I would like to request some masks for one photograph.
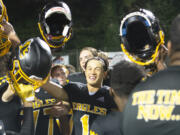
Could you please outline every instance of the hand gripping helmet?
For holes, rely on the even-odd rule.
[[[51,48],[59,48],[63,46],[70,38],[72,33],[72,20],[71,13],[70,9],[66,3],[56,0],[57,1],[53,0],[55,1],[50,2],[44,6],[41,13],[39,17],[39,22],[38,24],[40,32],[43,38],[48,44]]]
[[[31,86],[32,89],[35,90],[43,85],[47,80],[49,76],[49,72],[51,68],[52,62],[52,57],[50,49],[46,42],[45,42],[39,38],[31,38],[17,48],[15,56],[9,64],[9,70],[8,74],[10,82],[15,90],[18,91],[20,91],[24,89],[26,84],[26,86]],[[38,78],[38,80],[36,79],[33,78]]]
[[[3,33],[3,27],[2,25],[3,21],[7,21],[8,23],[8,17],[7,13],[6,8],[2,0],[0,0],[0,57],[5,55],[6,53],[7,55],[7,51],[8,53],[11,46],[11,44],[10,40],[9,40],[7,35]]]
[[[155,60],[158,55],[159,47],[164,44],[164,36],[163,32],[160,27],[158,19],[156,18],[152,12],[144,9],[140,9],[139,11],[135,12],[133,12],[127,15],[122,19],[120,27],[120,34],[122,43],[121,44],[122,51],[127,55],[130,60],[138,64],[143,66],[152,64]]]

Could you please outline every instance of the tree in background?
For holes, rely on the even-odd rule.
[[[128,13],[138,8],[145,8],[151,10],[160,20],[161,25],[165,31],[165,35],[166,41],[168,38],[168,32],[171,21],[180,11],[179,7],[180,7],[180,0],[64,0],[70,7],[72,11],[73,23],[73,36],[66,47],[67,50],[79,48],[80,49],[85,46],[91,46],[100,49],[108,51],[116,51],[120,50],[119,26],[122,18]],[[14,0],[8,1],[4,0],[5,5],[6,4],[9,16],[9,18],[22,41],[24,41],[30,37],[40,36],[37,26],[38,18],[38,14],[43,6],[45,0]]]

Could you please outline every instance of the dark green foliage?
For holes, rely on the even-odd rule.
[[[165,37],[167,41],[169,28],[171,21],[180,11],[180,0],[64,0],[70,7],[72,11],[73,23],[73,34],[72,38],[68,43],[66,47],[67,50],[74,49],[78,48],[79,50],[85,46],[91,46],[100,49],[108,51],[112,50],[113,51],[118,51],[120,47],[119,27],[121,19],[128,13],[135,10],[135,9],[142,8],[150,9],[160,20],[161,25],[165,32]],[[31,37],[37,36],[41,35],[39,33],[37,24],[38,20],[38,14],[43,6],[44,1],[42,0],[4,0],[8,11],[10,21],[14,26],[18,34],[22,41],[23,41]]]

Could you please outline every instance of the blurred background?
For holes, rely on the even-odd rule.
[[[79,50],[86,46],[90,46],[107,52],[115,52],[120,51],[120,45],[119,28],[121,20],[126,14],[137,9],[142,8],[148,9],[152,11],[159,19],[162,27],[165,33],[165,38],[167,42],[168,38],[168,32],[171,21],[180,11],[180,0],[63,0],[68,4],[70,8],[72,13],[73,23],[73,35],[70,41],[66,45],[63,51],[55,54],[56,56],[67,55],[68,53],[69,60],[71,64],[78,68],[79,63],[78,58],[79,54]],[[6,5],[9,18],[21,40],[23,42],[29,38],[33,37],[40,36],[37,23],[39,14],[46,0],[4,0],[5,5]]]

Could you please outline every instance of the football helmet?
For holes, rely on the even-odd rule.
[[[158,55],[158,53],[160,46],[164,46],[164,33],[161,28],[159,24],[159,20],[154,15],[151,11],[144,9],[140,9],[139,11],[133,12],[127,15],[123,18],[121,22],[120,27],[121,46],[122,51],[127,55],[130,60],[138,64],[143,66],[152,64],[155,60]]]
[[[43,8],[39,16],[39,20],[38,25],[40,32],[43,38],[48,44],[51,48],[59,48],[63,46],[70,38],[72,34],[72,20],[71,13],[70,9],[66,3],[56,0],[55,0],[46,4]]]
[[[22,94],[22,91],[28,93],[25,91],[31,89],[35,90],[43,85],[48,80],[49,74],[51,68],[52,62],[52,57],[50,49],[46,42],[37,37],[38,38],[32,38],[28,40],[23,44],[19,46],[16,50],[16,52],[15,56],[9,64],[9,72],[8,70],[9,81],[12,85],[15,91]]]
[[[8,52],[9,52],[10,46],[11,48],[11,44],[10,40],[9,40],[7,35],[3,33],[3,28],[2,23],[5,21],[9,22],[8,21],[8,17],[7,13],[6,8],[2,0],[0,0],[0,57],[3,56]]]

